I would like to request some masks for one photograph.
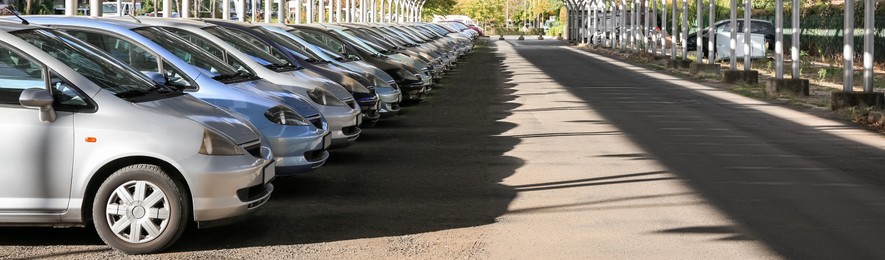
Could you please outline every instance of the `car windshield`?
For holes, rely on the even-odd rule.
[[[332,31],[336,32],[337,34],[341,36],[352,45],[359,49],[369,53],[374,56],[383,56],[378,50],[373,48],[368,45],[362,40],[340,29],[336,28],[332,28]]]
[[[236,69],[242,71],[246,71],[250,74],[255,74],[255,72],[246,66],[238,59],[232,55],[225,55],[224,47],[217,44],[193,32],[177,28],[168,28],[167,26],[166,30],[171,32],[206,51],[217,58],[228,61],[226,62]]]
[[[407,46],[408,44],[404,41],[400,39],[397,37],[386,37],[377,31],[376,32],[377,28],[375,29],[365,29],[361,30],[363,31],[367,34],[372,36],[380,40],[385,40],[397,46]]]
[[[332,60],[336,60],[340,61],[344,59],[344,57],[330,51],[324,49],[308,41],[308,39],[304,39],[296,35],[296,31],[292,30],[286,30],[288,31],[280,30],[273,30],[278,34],[283,37],[288,38],[299,43],[302,47],[303,46],[308,49],[314,54],[323,60],[331,61]]]
[[[368,33],[364,30],[359,29],[355,29],[350,31],[348,31],[361,37],[361,39],[368,41],[379,46],[384,50],[384,54],[396,49],[396,46],[382,38],[380,38]]]
[[[393,30],[392,29],[388,27],[383,27],[385,28],[381,28],[381,31],[388,35],[392,37],[395,37],[413,46],[418,45],[418,43],[409,38],[406,37],[397,31]]]
[[[170,32],[157,27],[141,27],[133,30],[136,32],[155,42],[189,64],[200,69],[211,76],[215,79],[227,79],[233,77],[251,78],[254,75],[245,75],[249,73],[240,71],[228,65],[223,61],[214,57],[209,53],[192,44]]]
[[[112,14],[116,14],[118,9],[116,4],[103,4],[102,7],[102,11],[103,13]]]
[[[417,43],[422,43],[426,41],[413,33],[405,29],[398,27],[390,26],[391,30],[397,31],[397,32],[413,41]]]
[[[106,54],[74,38],[61,33],[53,33],[47,30],[39,29],[35,30],[26,30],[15,32],[13,34],[47,53],[68,66],[100,87],[122,98],[131,98],[157,92],[170,92],[174,90],[156,84],[132,68],[117,62]]]
[[[360,39],[366,45],[371,47],[379,52],[386,52],[386,49],[369,41]]]
[[[292,39],[270,31],[264,28],[260,27],[256,29],[261,33],[268,35],[275,41],[279,44],[285,47],[289,52],[298,56],[303,59],[307,62],[311,63],[326,62],[323,58],[314,53],[305,46],[297,41]]]
[[[270,50],[264,50],[246,41],[246,37],[255,41],[259,41],[243,33],[238,34],[219,26],[202,28],[202,29],[223,40],[238,50],[250,56],[255,61],[264,66],[277,72],[292,71],[299,68],[290,62],[270,54]]]

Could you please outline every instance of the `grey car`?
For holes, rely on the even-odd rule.
[[[44,28],[0,22],[0,119],[0,141],[9,146],[0,157],[0,225],[31,225],[61,227],[94,225],[100,237],[110,246],[128,254],[152,253],[163,249],[177,241],[192,220],[201,228],[228,223],[248,215],[264,204],[274,190],[271,181],[275,177],[273,154],[256,128],[244,120],[181,91],[156,84],[133,68],[118,63],[105,54],[72,37]]]
[[[400,109],[399,104],[402,99],[402,94],[392,77],[376,67],[366,64],[357,64],[362,61],[354,61],[352,64],[344,62],[344,58],[335,54],[330,55],[324,52],[314,45],[294,34],[295,29],[284,25],[276,24],[260,24],[269,33],[273,33],[279,35],[280,41],[287,41],[286,45],[301,49],[299,51],[306,52],[324,61],[365,77],[370,80],[382,102],[380,112],[385,117],[396,115]],[[362,65],[369,67],[360,67]],[[376,75],[381,73],[381,76]]]
[[[243,116],[256,126],[269,141],[276,156],[279,175],[287,175],[305,172],[323,165],[329,156],[326,150],[331,144],[328,128],[319,111],[305,100],[279,86],[250,75],[249,71],[237,70],[181,39],[161,29],[146,25],[103,18],[41,16],[27,18],[33,23],[53,25],[111,54],[114,58],[147,74],[161,74],[157,81],[165,81],[165,84],[182,88],[203,100]]]
[[[250,70],[263,79],[275,84],[286,86],[289,91],[306,95],[317,95],[312,93],[317,89],[331,88],[336,97],[343,98],[344,104],[317,103],[328,123],[332,139],[332,148],[346,147],[354,143],[362,131],[358,126],[361,122],[361,117],[357,117],[360,109],[350,94],[337,84],[322,78],[318,75],[304,70],[287,70],[280,68],[279,72],[269,68],[277,66],[269,62],[262,64],[255,61],[256,59],[265,61],[276,60],[276,58],[252,46],[238,45],[233,45],[229,42],[219,38],[214,34],[223,34],[227,32],[222,28],[211,24],[183,19],[139,18],[142,24],[162,27],[185,39],[230,64],[236,67]],[[335,98],[324,99],[314,98],[322,102],[334,102]],[[309,77],[313,80],[304,80]]]

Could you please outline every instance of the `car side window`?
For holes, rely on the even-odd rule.
[[[726,32],[730,31],[730,23],[726,22],[717,27],[716,30],[717,34],[719,32]]]
[[[194,89],[193,85],[183,73],[167,62],[163,62],[164,75],[167,81],[165,85],[170,86],[182,87],[186,89]]]
[[[117,37],[98,33],[70,29],[65,31],[74,36],[100,49],[109,54],[116,59],[131,66],[137,70],[143,72],[159,72],[157,57],[144,49],[136,45]]]
[[[69,82],[57,74],[53,70],[50,74],[50,90],[54,100],[53,106],[56,110],[65,111],[74,111],[91,110],[95,108],[94,106],[85,99],[83,94],[78,90]]]
[[[751,22],[751,33],[763,33],[771,31],[774,31],[773,26],[772,27],[769,23],[761,22]]]
[[[0,105],[16,105],[20,106],[19,98],[24,89],[37,88],[45,89],[46,85],[44,78],[44,68],[39,64],[34,62],[4,46],[0,46]]]

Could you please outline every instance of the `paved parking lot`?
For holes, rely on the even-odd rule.
[[[881,137],[839,122],[804,114],[566,47],[554,41],[510,41],[481,40],[472,54],[436,88],[426,101],[366,130],[355,146],[333,152],[328,164],[310,175],[276,179],[273,199],[254,217],[238,224],[205,230],[189,230],[172,248],[161,254],[133,258],[222,259],[465,259],[547,259],[672,258],[680,259],[767,258],[874,258],[885,255],[880,246],[885,203],[881,177],[885,145]],[[0,228],[0,258],[121,258],[88,229]]]

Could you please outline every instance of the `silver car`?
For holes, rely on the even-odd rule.
[[[308,52],[326,62],[330,63],[354,73],[356,73],[370,80],[382,102],[380,112],[383,117],[395,116],[400,110],[399,104],[402,99],[402,94],[392,77],[391,77],[381,70],[368,64],[364,64],[372,69],[360,67],[357,63],[362,61],[355,61],[351,63],[345,63],[344,58],[335,54],[330,55],[324,52],[319,48],[296,35],[293,28],[279,24],[261,24],[262,28],[271,33],[275,33],[283,40],[290,41],[289,45],[301,48],[303,52]],[[384,76],[378,76],[375,74],[381,74]]]
[[[198,46],[231,65],[252,71],[258,76],[269,82],[287,87],[290,92],[311,95],[315,89],[331,89],[335,96],[342,100],[346,104],[317,103],[328,123],[332,139],[332,148],[346,147],[354,143],[361,133],[359,126],[363,117],[358,117],[360,108],[354,100],[352,95],[339,85],[331,81],[324,79],[319,75],[305,70],[288,70],[284,68],[279,68],[271,61],[279,59],[252,46],[236,45],[236,41],[228,42],[216,36],[216,34],[226,35],[226,29],[207,23],[181,19],[139,18],[142,24],[162,27]],[[255,61],[256,59],[266,61],[262,64]],[[331,98],[327,102],[334,102]]]
[[[54,17],[27,17],[31,23],[53,25],[101,49],[120,61],[150,75],[158,75],[156,81],[182,88],[200,99],[243,116],[256,126],[269,141],[276,157],[277,171],[281,176],[305,172],[323,165],[330,155],[326,150],[331,144],[328,128],[319,111],[307,101],[275,84],[258,79],[246,71],[234,69],[206,52],[161,29],[145,25],[102,18],[72,17]]]
[[[255,127],[237,117],[181,91],[156,84],[134,69],[118,63],[105,54],[72,37],[42,28],[0,21],[0,141],[10,147],[0,154],[0,225],[35,225],[61,227],[92,225],[107,244],[125,253],[134,254],[157,252],[174,243],[192,220],[201,228],[227,223],[252,213],[268,200],[273,190],[271,180],[275,177],[273,154]]]

